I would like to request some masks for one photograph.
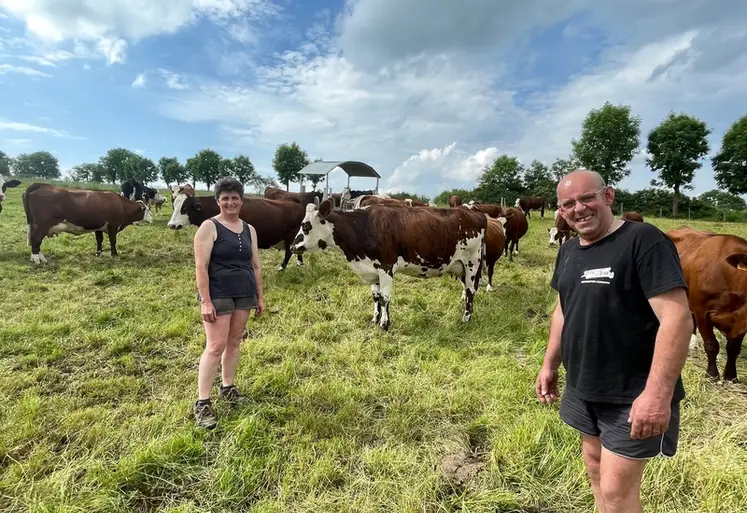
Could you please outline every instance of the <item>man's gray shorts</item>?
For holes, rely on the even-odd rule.
[[[236,310],[249,310],[257,308],[257,296],[249,296],[247,297],[237,297],[233,298],[229,297],[225,297],[213,298],[212,301],[217,316],[229,314]]]
[[[581,399],[566,387],[561,396],[560,417],[565,423],[584,434],[600,438],[601,444],[604,448],[615,454],[635,459],[647,459],[662,455],[669,457],[675,456],[678,443],[680,412],[679,407],[679,401],[674,401],[671,406],[671,414],[669,426],[666,432],[660,435],[637,440],[630,437],[631,425],[627,421],[632,404],[620,404],[592,402]]]

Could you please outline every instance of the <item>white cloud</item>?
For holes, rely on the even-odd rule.
[[[37,77],[50,77],[53,76],[35,69],[24,66],[15,66],[7,64],[0,64],[0,75],[5,74],[14,73]]]
[[[49,135],[56,137],[70,138],[75,139],[83,139],[85,138],[70,135],[66,132],[31,124],[6,121],[0,119],[0,130],[35,133]]]
[[[29,62],[32,62],[42,66],[52,67],[56,67],[56,64],[45,58],[37,56],[21,56],[20,58]]]
[[[140,75],[139,73],[133,82],[132,85],[133,88],[141,88],[145,86],[146,80],[145,73],[141,73]]]
[[[399,190],[405,190],[417,181],[422,175],[428,175],[429,178],[434,179],[440,175],[440,168],[445,160],[451,155],[457,143],[454,142],[442,148],[424,149],[409,158],[396,168],[388,180],[386,191],[395,192]]]
[[[159,69],[158,71],[165,80],[166,86],[171,89],[180,90],[188,89],[188,85],[184,83],[185,78],[178,74],[165,69]]]
[[[482,173],[486,166],[490,166],[500,154],[496,147],[489,147],[479,151],[465,159],[455,168],[450,172],[447,171],[447,175],[457,180],[469,183],[477,181]]]
[[[24,21],[28,31],[46,44],[58,44],[66,41],[91,42],[97,54],[103,55],[110,64],[123,62],[128,41],[135,41],[162,34],[172,34],[184,27],[192,25],[204,17],[220,24],[239,18],[242,25],[280,14],[282,9],[270,0],[112,0],[102,1],[80,0],[0,0],[0,6],[13,16]],[[246,37],[246,32],[235,28],[233,32],[239,37]]]

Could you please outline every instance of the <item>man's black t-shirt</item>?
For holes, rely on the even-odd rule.
[[[566,386],[584,400],[631,404],[645,387],[652,361],[659,322],[647,299],[677,287],[687,288],[675,245],[659,229],[649,223],[625,222],[622,226],[603,239],[587,246],[581,246],[578,238],[572,238],[559,248],[551,286],[559,292],[564,321],[561,338],[562,361],[566,371]],[[679,400],[686,394],[679,376],[672,399]]]

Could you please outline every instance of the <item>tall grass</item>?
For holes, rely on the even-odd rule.
[[[262,250],[268,314],[249,323],[250,336],[243,345],[236,383],[251,401],[234,412],[218,401],[219,426],[210,433],[195,427],[190,408],[196,397],[196,366],[205,342],[195,295],[191,228],[173,232],[165,226],[172,209],[168,203],[150,226],[129,226],[119,237],[120,258],[96,257],[94,236],[46,238],[41,247],[50,264],[39,268],[30,263],[19,187],[9,190],[0,221],[0,511],[6,512],[387,512],[590,512],[594,501],[583,470],[578,436],[559,420],[557,406],[542,407],[532,391],[545,347],[554,295],[548,285],[557,249],[546,246],[546,234],[553,218],[534,215],[515,261],[499,260],[492,293],[478,293],[472,323],[461,324],[460,283],[446,277],[423,281],[398,275],[395,279],[389,334],[368,324],[373,311],[369,288],[359,282],[338,253],[308,254],[305,266],[276,271],[282,252]],[[688,395],[683,405],[680,448],[674,459],[656,460],[647,467],[643,489],[646,512],[744,512],[747,501],[747,406],[743,386],[708,383],[701,348],[688,361],[683,376]],[[697,226],[747,235],[743,225],[692,223]],[[653,220],[665,230],[682,223]],[[739,359],[738,372],[747,375],[744,357]]]

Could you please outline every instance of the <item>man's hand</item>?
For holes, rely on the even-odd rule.
[[[632,425],[630,435],[632,439],[644,439],[654,436],[659,436],[668,429],[671,416],[671,401],[657,397],[653,394],[644,390],[633,403],[629,414],[628,423]]]
[[[550,404],[555,401],[560,397],[557,386],[558,380],[558,371],[550,368],[543,365],[537,378],[536,383],[536,394],[542,404]]]
[[[257,306],[255,310],[255,317],[259,317],[264,312],[265,308],[264,300],[262,296],[258,298]]]

